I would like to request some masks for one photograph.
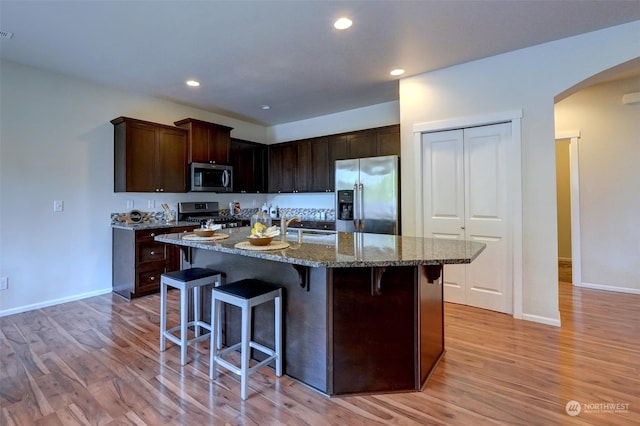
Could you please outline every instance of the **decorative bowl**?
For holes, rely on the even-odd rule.
[[[252,236],[247,238],[247,239],[250,243],[251,244],[257,246],[265,246],[270,244],[273,239],[273,237],[260,237]]]
[[[216,231],[214,229],[210,229],[197,228],[192,231],[198,236],[201,237],[210,237],[214,235]]]

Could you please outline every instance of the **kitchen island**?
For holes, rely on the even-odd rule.
[[[185,234],[156,235],[155,240],[181,247],[184,254],[183,267],[198,266],[225,271],[227,282],[248,278],[255,278],[285,286],[285,314],[284,369],[286,374],[328,395],[346,395],[420,390],[444,354],[442,265],[453,263],[470,263],[483,251],[484,244],[474,242],[359,233],[314,234],[293,232],[286,235],[287,248],[264,251],[247,250],[235,246],[248,238],[249,227],[223,231],[229,238],[209,242],[185,239]],[[255,340],[268,346],[273,345],[272,306],[256,307],[254,328]],[[239,341],[239,314],[230,306],[225,313],[224,339],[228,345]],[[203,308],[207,311],[208,297]],[[282,242],[279,236],[273,241]]]

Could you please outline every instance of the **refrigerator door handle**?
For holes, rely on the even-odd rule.
[[[359,193],[360,201],[359,199],[360,204],[358,209],[359,211],[359,230],[364,230],[365,225],[364,224],[364,187],[363,183],[360,183],[359,188]]]
[[[359,209],[358,196],[358,184],[359,183],[355,182],[353,188],[354,195],[353,204],[353,222],[354,230],[357,231],[359,227],[358,224],[359,216],[358,207]]]

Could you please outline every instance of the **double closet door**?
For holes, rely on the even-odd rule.
[[[511,140],[511,123],[490,125],[422,134],[422,164],[423,236],[435,238],[475,240],[486,244],[486,249],[469,265],[446,265],[444,271],[444,301],[469,305],[506,313],[513,313],[512,294],[512,259],[508,232],[509,228],[507,189],[507,145]]]

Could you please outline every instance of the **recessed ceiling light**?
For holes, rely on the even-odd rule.
[[[269,110],[270,108],[270,106],[269,105],[263,104],[264,105],[260,105],[259,108],[263,110]]]
[[[401,75],[405,73],[405,70],[400,68],[396,68],[398,69],[394,69],[389,73],[393,76],[397,76]]]
[[[339,30],[344,30],[349,28],[352,26],[352,22],[349,18],[343,17],[341,18],[340,18],[334,22],[334,28],[338,29]]]
[[[187,86],[196,87],[200,86],[200,82],[199,82],[195,80],[190,80],[186,81]]]

